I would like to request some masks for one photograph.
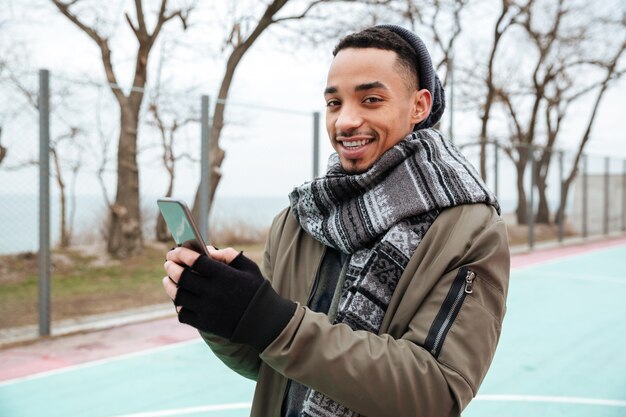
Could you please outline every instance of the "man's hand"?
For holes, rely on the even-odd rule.
[[[173,300],[175,300],[178,288],[178,283],[184,270],[184,266],[192,266],[201,254],[192,250],[185,248],[176,248],[169,251],[166,256],[166,261],[164,265],[167,275],[163,279],[163,285],[168,296]],[[211,246],[206,246],[212,259],[228,264],[240,253],[232,248],[227,248],[223,250],[218,250]],[[180,312],[181,306],[176,307],[177,312]]]
[[[162,280],[165,290],[177,307],[179,321],[190,325],[200,330],[218,335],[232,341],[251,345],[261,351],[280,333],[295,312],[296,304],[279,296],[272,288],[269,281],[265,280],[256,264],[252,261],[231,248],[219,250],[209,247],[210,258],[188,249],[180,247],[168,252],[164,266],[167,276]]]

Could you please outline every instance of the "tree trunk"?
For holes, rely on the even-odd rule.
[[[60,248],[66,248],[70,246],[70,236],[68,229],[66,218],[67,217],[66,190],[65,182],[64,182],[61,169],[61,165],[55,148],[51,148],[50,151],[55,165],[57,185],[58,185],[60,193],[60,204],[61,208],[60,212],[61,228],[61,235]]]
[[[598,110],[600,104],[609,86],[609,82],[611,81],[617,64],[622,54],[626,48],[626,42],[624,42],[621,48],[615,56],[607,69],[607,73],[596,98],[584,133],[581,139],[577,153],[571,170],[563,184],[563,191],[562,196],[557,214],[557,219],[562,217],[565,221],[565,214],[567,198],[571,184],[578,174],[578,166],[584,151],[585,147],[589,140]]]
[[[227,105],[223,102],[227,99],[237,66],[248,48],[242,45],[236,48],[230,56],[226,66],[226,70],[219,90],[218,97],[219,102],[215,105],[213,113],[210,137],[211,139],[210,155],[202,156],[209,159],[209,183],[210,191],[208,208],[209,206],[209,211],[212,206],[215,194],[221,178],[221,166],[225,157],[225,151],[219,147],[219,140],[224,124],[225,106]],[[198,221],[200,215],[200,198],[201,190],[199,185],[195,195],[192,213],[195,220]],[[209,212],[202,214],[208,216]]]
[[[518,202],[516,211],[517,223],[520,225],[524,225],[528,223],[528,207],[524,183],[524,175],[526,163],[521,164],[517,164],[516,168],[517,174],[517,181],[516,181],[518,196]]]
[[[191,8],[181,9],[167,13],[167,0],[163,0],[152,33],[147,28],[141,0],[135,0],[136,23],[134,23],[128,13],[124,15],[137,40],[138,46],[135,64],[135,72],[131,92],[126,96],[121,90],[114,70],[108,37],[100,35],[96,29],[86,24],[70,9],[77,1],[66,2],[52,0],[59,10],[98,45],[106,77],[112,92],[119,104],[121,121],[118,147],[117,188],[115,202],[110,205],[110,219],[107,251],[116,258],[126,258],[142,251],[143,243],[139,193],[139,172],[137,162],[137,140],[140,109],[147,77],[147,69],[149,54],[164,24],[175,17],[179,17],[183,23],[183,28],[186,29],[186,19]]]
[[[486,84],[487,88],[487,94],[483,108],[483,113],[481,116],[481,129],[479,138],[480,144],[480,174],[483,181],[487,182],[487,177],[486,148],[488,132],[488,125],[491,110],[495,97],[495,87],[493,82],[494,66],[495,59],[499,43],[504,33],[510,25],[510,22],[504,24],[504,27],[501,26],[510,8],[510,4],[508,0],[503,0],[501,13],[494,28],[494,37],[487,68]]]
[[[566,213],[565,208],[566,210],[566,204],[570,187],[571,184],[576,177],[577,173],[577,170],[574,170],[572,175],[565,180],[562,185],[563,188],[562,191],[559,203],[559,206],[555,216],[555,221],[563,224],[567,220]]]
[[[118,163],[117,190],[115,202],[110,209],[110,221],[108,241],[108,252],[116,258],[121,259],[140,253],[143,247],[143,240],[141,226],[139,189],[139,172],[137,162],[137,140],[140,100],[131,100],[121,108],[121,127],[117,159]]]
[[[524,181],[524,177],[527,165],[529,154],[529,150],[523,145],[518,145],[517,150],[518,159],[516,159],[511,155],[509,155],[515,164],[516,172],[516,183],[518,198],[518,202],[516,212],[517,223],[520,225],[524,225],[528,223],[528,207]]]
[[[536,176],[536,185],[538,192],[538,207],[537,212],[535,218],[535,223],[547,224],[551,224],[549,205],[546,193],[547,187],[547,183],[545,177],[541,176]]]
[[[541,158],[535,165],[535,177],[536,187],[538,191],[538,207],[535,219],[535,223],[547,224],[551,224],[549,204],[547,196],[547,190],[548,186],[547,179],[553,154],[552,150],[552,146],[557,135],[553,135],[548,142],[546,149],[543,150]]]

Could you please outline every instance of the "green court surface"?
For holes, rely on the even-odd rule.
[[[481,388],[478,396],[463,413],[463,417],[617,416],[626,416],[626,244],[546,262],[512,271],[507,313],[499,346],[492,367]],[[102,416],[107,417],[208,416],[215,417],[248,416],[254,383],[236,375],[221,364],[201,341],[196,340],[0,383],[0,417]]]
[[[620,246],[512,271],[506,315],[500,342],[491,369],[481,387],[478,398],[470,404],[463,416],[500,416],[504,417],[541,416],[626,416],[626,301],[626,246]]]

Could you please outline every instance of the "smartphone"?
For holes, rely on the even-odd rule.
[[[176,245],[188,248],[205,255],[209,256],[208,250],[204,241],[199,231],[192,218],[190,210],[184,201],[166,197],[157,199],[157,204],[171,233]]]

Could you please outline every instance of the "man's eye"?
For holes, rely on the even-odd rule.
[[[337,100],[328,100],[326,104],[328,108],[329,107],[335,107],[340,105],[340,102]]]
[[[383,101],[381,98],[377,97],[367,97],[362,101],[365,103],[375,103]]]

